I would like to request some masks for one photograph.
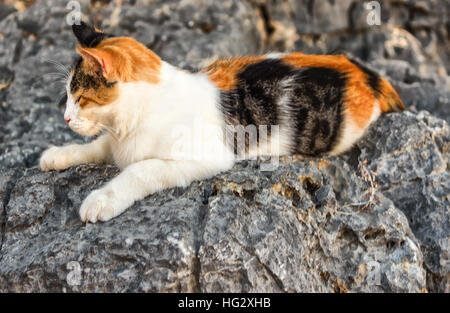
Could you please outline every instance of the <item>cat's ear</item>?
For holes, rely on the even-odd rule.
[[[93,48],[88,48],[77,46],[76,51],[78,52],[89,67],[95,70],[101,70],[105,78],[108,79],[111,73],[112,67],[112,59],[111,55],[107,52],[101,49]]]
[[[98,45],[101,41],[109,36],[100,31],[93,27],[81,21],[79,25],[72,25],[72,29],[74,34],[81,46],[86,47],[94,47]]]

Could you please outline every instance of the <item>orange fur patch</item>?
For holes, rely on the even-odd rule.
[[[356,65],[351,62],[343,55],[307,55],[300,53],[292,53],[281,58],[281,60],[290,65],[296,67],[324,67],[333,69],[343,73],[347,73],[348,81],[344,96],[344,105],[357,125],[361,128],[365,128],[370,120],[373,110],[373,106],[376,99],[371,89],[366,83],[367,79],[366,74],[359,69]]]
[[[117,99],[119,95],[118,93],[118,89],[116,86],[111,88],[101,88],[97,89],[85,90],[78,96],[81,96],[80,103],[80,108],[88,108],[91,106],[100,106],[108,104],[112,102]]]
[[[344,96],[344,106],[358,127],[365,128],[370,120],[374,107],[376,98],[374,92],[367,83],[367,75],[343,55],[306,55],[298,52],[282,56],[280,60],[293,67],[321,67],[330,68],[346,74],[348,79]],[[234,88],[238,82],[238,74],[248,66],[264,60],[266,56],[251,56],[239,58],[220,59],[212,63],[200,72],[206,73],[211,81],[221,90],[228,91]],[[398,95],[392,87],[385,79],[381,79],[381,90],[382,94],[379,100],[381,112],[387,112],[395,109],[393,108],[402,109],[403,105]]]
[[[113,37],[102,41],[96,48],[77,48],[81,54],[85,52],[96,58],[106,71],[104,73],[105,78],[110,81],[115,81],[119,80],[123,82],[146,81],[152,83],[158,83],[160,71],[162,64],[161,59],[152,51],[142,44],[131,38],[125,37]]]
[[[211,81],[215,84],[217,88],[226,91],[233,89],[238,83],[237,76],[244,68],[248,66],[256,63],[263,60],[265,58],[262,56],[257,57],[252,56],[248,57],[236,58],[224,59],[220,59],[216,61],[204,68],[201,72],[206,73]]]
[[[402,101],[397,93],[386,79],[383,78],[381,81],[381,91],[383,95],[383,96],[380,100],[380,107],[381,111],[385,113],[390,112],[397,111],[401,111],[405,109],[404,105]]]

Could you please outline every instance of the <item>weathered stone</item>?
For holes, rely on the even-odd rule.
[[[5,233],[0,264],[0,281],[4,291],[259,291],[281,292],[286,291],[418,292],[427,287],[439,292],[448,289],[449,186],[447,173],[449,129],[446,123],[423,112],[417,116],[411,113],[393,114],[382,118],[372,127],[367,136],[355,149],[342,157],[319,158],[284,158],[274,172],[261,172],[257,161],[246,161],[238,164],[230,171],[208,180],[194,183],[187,188],[176,188],[150,196],[110,222],[84,226],[76,215],[79,205],[88,192],[118,174],[114,167],[79,166],[60,173],[42,173],[37,169],[27,169],[10,190],[5,212]],[[365,176],[355,168],[367,158],[366,168],[375,176],[379,186],[372,190]],[[392,133],[380,137],[387,124]],[[395,158],[397,166],[394,171],[390,171]],[[11,176],[10,172],[4,172],[3,177]]]
[[[65,68],[73,62],[76,42],[66,21],[67,0],[37,1],[22,13],[0,3],[0,291],[58,291],[126,291],[323,292],[450,292],[449,244],[450,232],[450,136],[449,85],[450,55],[447,23],[450,10],[449,1],[380,1],[382,12],[380,27],[367,25],[367,8],[353,1],[253,0],[125,1],[120,7],[113,2],[79,0],[85,18],[114,34],[135,37],[173,64],[189,70],[197,69],[208,57],[254,54],[274,50],[325,53],[336,49],[354,55],[391,79],[410,112],[390,114],[379,119],[355,148],[342,156],[312,159],[299,157],[284,158],[274,172],[259,171],[260,160],[240,162],[231,170],[208,180],[192,183],[188,188],[175,188],[149,196],[115,219],[105,223],[83,225],[78,216],[79,206],[88,193],[119,173],[115,167],[78,166],[62,172],[41,173],[36,166],[39,155],[49,145],[86,141],[67,129],[57,104]]]
[[[382,120],[384,129],[389,129],[388,133],[380,127],[374,127],[365,140],[358,145],[361,150],[361,158],[368,159],[368,169],[376,173],[380,189],[408,218],[409,224],[416,237],[420,241],[429,283],[433,285],[431,289],[450,292],[450,270],[448,258],[450,231],[450,157],[450,131],[447,123],[431,116],[424,111],[416,115],[407,113],[390,115]]]
[[[406,218],[389,200],[380,195],[380,202],[362,211],[352,204],[362,202],[363,184],[351,171],[345,163],[338,159],[300,160],[284,164],[268,179],[258,171],[245,171],[246,183],[235,183],[231,175],[225,182],[219,182],[217,196],[211,201],[204,233],[204,242],[200,250],[201,284],[206,292],[253,292],[270,291],[306,292],[355,291],[373,292],[388,291],[418,292],[424,288],[425,273],[421,266],[422,258],[418,244],[409,228]],[[339,175],[335,173],[340,171],[347,176],[349,184],[343,185]],[[229,191],[223,185],[232,186]],[[316,202],[324,197],[326,201]],[[401,270],[407,266],[409,270]]]

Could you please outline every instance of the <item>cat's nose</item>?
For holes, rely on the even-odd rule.
[[[69,124],[71,120],[70,118],[65,117],[64,119],[67,124]]]

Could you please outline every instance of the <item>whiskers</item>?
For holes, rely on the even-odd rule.
[[[43,62],[53,64],[56,68],[56,72],[45,73],[44,76],[53,76],[56,78],[55,81],[60,83],[64,83],[65,84],[70,75],[70,68],[65,66],[62,64],[54,60],[47,59]]]
[[[67,83],[67,81],[70,75],[70,68],[65,66],[59,62],[54,60],[48,59],[46,59],[42,62],[47,63],[49,63],[54,65],[57,71],[55,72],[51,72],[43,74],[43,76],[54,77],[53,83],[54,82],[62,85],[65,87]],[[64,87],[64,89],[61,93],[57,95],[57,99],[55,102],[60,108],[65,104],[66,100],[63,100],[67,97],[66,92]]]
[[[50,63],[56,66],[56,68],[60,71],[57,73],[66,75],[68,77],[70,74],[70,68],[57,61],[49,59],[46,59],[42,62],[49,63]]]
[[[113,127],[103,124],[99,122],[96,122],[94,125],[95,129],[99,131],[104,130],[113,137],[114,140],[119,141],[120,141],[119,134]]]

